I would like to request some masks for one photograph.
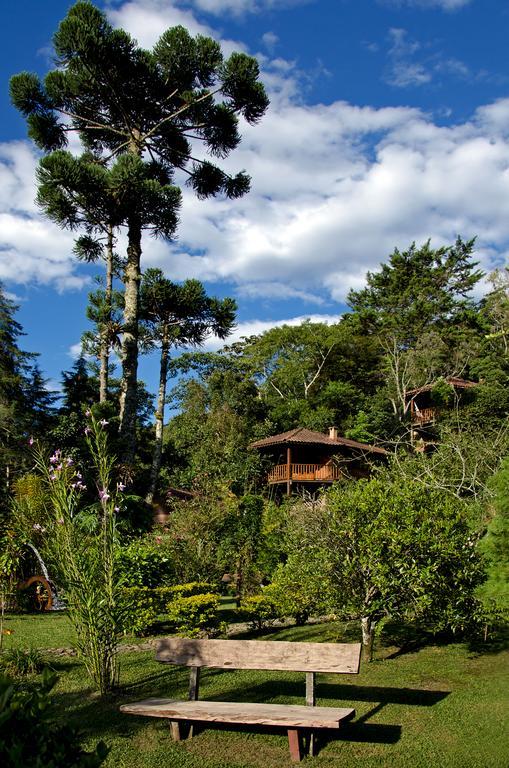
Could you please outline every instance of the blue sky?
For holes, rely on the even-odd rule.
[[[142,45],[151,46],[167,27],[178,23],[221,40],[226,53],[239,48],[258,56],[272,104],[264,120],[254,128],[245,126],[243,143],[225,164],[233,170],[246,169],[252,176],[252,192],[240,201],[198,201],[186,190],[178,239],[174,244],[145,241],[143,266],[160,266],[172,279],[202,278],[211,294],[235,296],[240,306],[236,336],[258,332],[275,323],[304,317],[332,319],[341,315],[349,288],[362,286],[367,270],[376,268],[396,246],[402,248],[430,237],[435,245],[450,243],[458,235],[478,237],[478,256],[486,271],[507,262],[509,238],[509,64],[506,53],[509,28],[509,7],[501,0],[117,0],[97,4],[106,10],[113,24],[126,28]],[[21,4],[7,3],[2,10],[3,45],[0,51],[2,114],[0,129],[0,279],[21,307],[18,316],[27,334],[23,347],[41,353],[40,362],[46,376],[57,383],[61,370],[69,368],[86,324],[85,307],[95,270],[75,263],[71,257],[72,237],[41,218],[34,205],[36,153],[26,139],[24,123],[8,102],[9,75],[25,69],[44,73],[51,65],[51,36],[70,3],[26,0]],[[155,390],[156,360],[144,359],[140,374]]]

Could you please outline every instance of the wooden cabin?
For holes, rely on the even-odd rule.
[[[408,391],[405,394],[405,402],[410,415],[411,433],[412,440],[417,450],[427,450],[431,446],[435,445],[433,428],[440,415],[442,408],[433,401],[433,391],[437,381]],[[455,377],[448,377],[444,379],[454,392],[455,404],[460,404],[464,396],[465,392],[477,386],[477,382],[470,381]]]
[[[362,443],[339,436],[336,428],[332,427],[327,434],[299,427],[252,443],[250,448],[262,451],[269,458],[270,466],[267,477],[267,484],[284,488],[287,495],[304,487],[311,491],[345,477],[358,477],[367,476],[369,472],[369,460],[387,457],[387,451],[380,447]]]

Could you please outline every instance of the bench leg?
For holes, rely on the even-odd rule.
[[[296,729],[287,729],[289,746],[291,760],[294,762],[299,762],[301,759],[300,732]]]
[[[178,721],[171,721],[170,724],[170,730],[173,741],[177,742],[181,741],[182,737],[181,733],[180,722]]]

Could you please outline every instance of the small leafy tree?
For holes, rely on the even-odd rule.
[[[465,504],[449,494],[425,489],[402,478],[393,477],[387,469],[371,479],[337,485],[327,495],[323,504],[309,505],[299,517],[298,528],[303,544],[301,557],[312,560],[320,566],[315,570],[335,596],[330,607],[357,617],[361,622],[364,651],[368,660],[372,657],[374,634],[378,622],[388,616],[426,621],[435,629],[463,629],[470,621],[475,603],[474,590],[484,578],[482,563],[475,551],[476,538],[468,526]]]

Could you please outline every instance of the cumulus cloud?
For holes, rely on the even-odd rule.
[[[20,284],[35,282],[54,285],[59,291],[80,289],[89,281],[89,277],[76,274],[72,256],[73,238],[72,234],[64,232],[40,215],[34,202],[35,194],[35,171],[37,163],[37,154],[24,142],[0,143],[0,280]]]
[[[243,338],[261,334],[270,329],[276,327],[280,327],[284,325],[294,326],[298,326],[307,321],[318,323],[333,324],[339,322],[340,315],[316,314],[311,314],[276,320],[250,320],[238,324],[226,342],[215,337],[209,338],[205,344],[204,348],[211,351],[217,350],[226,344],[232,344],[239,341]]]

